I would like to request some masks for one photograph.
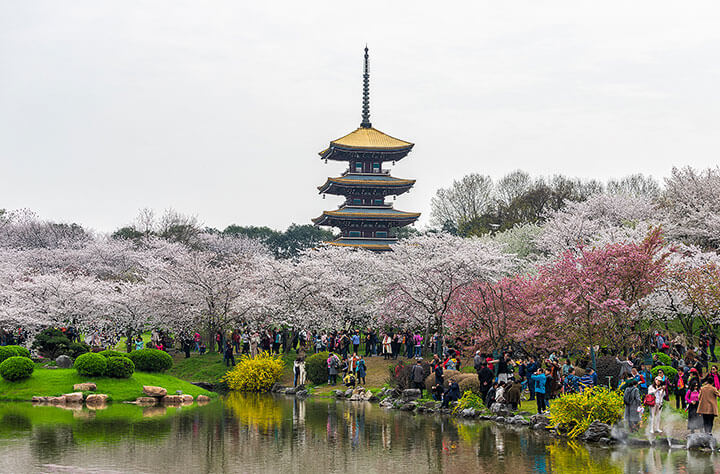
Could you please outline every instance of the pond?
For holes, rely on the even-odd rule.
[[[556,472],[563,473],[592,472],[604,473],[671,472],[711,473],[720,471],[719,455],[680,450],[623,448],[589,448],[583,444],[565,442],[528,429],[499,426],[489,422],[466,422],[446,417],[389,411],[372,404],[321,399],[304,401],[267,395],[232,395],[204,406],[168,408],[114,404],[104,410],[95,411],[32,406],[28,403],[0,403],[0,472],[159,472],[182,473],[225,472],[312,472],[375,473],[469,472],[492,473]]]

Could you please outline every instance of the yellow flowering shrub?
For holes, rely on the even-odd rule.
[[[263,351],[254,358],[244,355],[239,360],[233,369],[227,372],[223,378],[223,380],[231,390],[250,392],[267,392],[281,377],[284,367],[284,363],[280,356],[273,356]]]
[[[569,438],[575,438],[584,433],[592,422],[596,420],[611,425],[622,419],[624,407],[623,398],[620,392],[600,386],[596,386],[588,389],[583,392],[564,395],[551,403],[549,416],[550,426],[555,428],[562,433],[566,433]]]

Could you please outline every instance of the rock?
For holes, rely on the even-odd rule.
[[[353,389],[352,388],[348,388],[344,393],[344,395],[346,398],[350,398],[351,397],[353,393]]]
[[[630,438],[626,441],[628,446],[643,447],[647,447],[651,446],[651,442],[649,440],[645,439],[634,438]]]
[[[386,408],[392,408],[393,406],[396,401],[393,397],[389,397],[382,400],[379,404],[379,406]]]
[[[193,403],[194,399],[195,398],[191,395],[187,394],[183,394],[181,395],[180,395],[182,399],[182,403],[185,404],[189,404]]]
[[[63,405],[67,402],[66,401],[64,396],[60,396],[56,397],[48,397],[48,402],[54,405]]]
[[[285,389],[286,388],[281,385],[282,384],[276,383],[272,386],[270,391],[273,393],[277,393],[284,392]]]
[[[182,396],[178,395],[167,395],[161,398],[160,397],[160,402],[164,405],[178,405],[183,403],[183,399]]]
[[[399,410],[404,411],[413,411],[417,407],[417,403],[410,401],[412,402],[407,402],[402,404],[399,408]]]
[[[589,425],[587,430],[583,434],[580,438],[584,441],[589,442],[598,442],[602,438],[611,438],[611,427],[607,424],[601,422],[596,420]]]
[[[418,399],[421,398],[422,394],[420,390],[418,389],[405,389],[407,390],[403,390],[401,395],[401,399],[405,401],[413,401]]]
[[[106,403],[108,398],[109,397],[105,394],[91,394],[86,397],[85,401],[86,405],[102,405]]]
[[[80,392],[75,392],[67,394],[64,395],[66,404],[67,403],[82,403],[84,398],[82,393]]]
[[[506,423],[506,418],[502,416],[497,416],[494,421],[498,423]]]
[[[158,399],[154,397],[138,397],[135,401],[136,404],[143,405],[155,405],[158,403]]]
[[[284,393],[287,395],[292,395],[296,394],[296,388],[292,387],[288,388],[287,388]]]
[[[201,402],[206,403],[210,401],[210,397],[209,397],[205,395],[198,395],[196,398],[197,402]]]
[[[530,417],[530,423],[534,425],[539,424],[543,426],[546,426],[550,424],[549,418],[545,415],[539,414],[535,414]]]
[[[687,437],[686,449],[706,449],[715,450],[717,445],[716,441],[712,434],[706,433],[692,433]]]
[[[56,363],[58,368],[68,369],[72,367],[73,366],[73,362],[71,358],[69,356],[65,355],[59,355],[55,360]]]
[[[543,424],[538,423],[533,425],[532,424],[532,429],[535,430],[543,430],[548,426]]]
[[[83,391],[94,391],[98,388],[97,387],[95,383],[87,382],[89,383],[82,383],[76,384],[73,386],[73,390],[82,392]]]
[[[508,420],[508,423],[516,425],[521,425],[526,426],[530,425],[530,421],[529,421],[522,416],[520,415],[516,415],[514,416]]]
[[[156,386],[143,386],[143,393],[148,396],[151,397],[163,397],[167,395],[167,390],[164,388]]]
[[[307,390],[303,389],[304,390],[298,390],[295,395],[298,398],[307,398],[308,396],[309,395]]]
[[[499,416],[507,417],[508,416],[512,416],[512,412],[509,409],[508,405],[499,403],[493,403],[490,408],[490,411],[495,414]]]
[[[344,397],[345,393],[340,390],[333,390],[332,393],[336,398],[340,398]]]
[[[460,414],[462,417],[471,418],[476,416],[476,410],[472,408],[465,408],[467,409],[463,409]]]

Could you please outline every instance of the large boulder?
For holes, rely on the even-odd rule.
[[[305,389],[301,389],[303,390],[298,390],[295,395],[297,397],[295,398],[303,399],[308,397],[308,391]]]
[[[545,415],[541,414],[535,414],[530,417],[530,420],[531,424],[536,425],[538,424],[544,427],[550,424],[549,418]]]
[[[402,404],[399,408],[399,410],[404,411],[413,411],[417,407],[417,403],[410,401],[412,402],[407,402]]]
[[[72,367],[73,366],[73,362],[71,358],[69,356],[65,355],[59,355],[55,360],[56,364],[58,368],[68,369]]]
[[[525,426],[530,425],[530,421],[529,421],[522,416],[520,415],[516,415],[514,416],[508,420],[508,423],[516,425],[521,425]]]
[[[496,415],[505,417],[512,416],[512,412],[507,404],[497,403],[493,403],[490,408],[491,412]]]
[[[67,394],[64,395],[66,404],[67,403],[82,403],[84,398],[82,393],[80,392],[75,392]]]
[[[152,397],[138,397],[135,401],[136,404],[141,405],[147,406],[156,405],[158,402],[158,398]]]
[[[596,420],[589,425],[587,430],[581,435],[581,440],[588,442],[598,442],[604,438],[609,439],[611,436],[611,427],[607,424],[601,422]]]
[[[471,418],[475,417],[477,413],[475,409],[471,408],[467,408],[462,410],[460,414],[462,417]]]
[[[86,405],[91,406],[95,406],[104,405],[108,399],[108,395],[104,394],[91,394],[86,397],[85,401]]]
[[[82,383],[76,384],[73,386],[73,390],[76,391],[94,391],[98,388],[97,387],[95,383],[87,382],[89,383]]]
[[[194,399],[194,398],[192,395],[188,394],[181,395],[181,396],[183,404],[188,404],[193,403]]]
[[[349,398],[352,397],[353,393],[353,389],[352,388],[348,388],[344,393],[345,398]]]
[[[160,399],[160,402],[164,405],[179,405],[183,403],[183,396],[181,395],[166,395]]]
[[[198,395],[196,398],[197,402],[199,402],[206,403],[210,401],[210,397],[209,397],[205,395]]]
[[[63,396],[52,397],[48,397],[48,402],[54,405],[63,405],[67,402],[66,401],[64,394]]]
[[[164,388],[156,386],[143,386],[143,393],[148,396],[151,397],[165,397],[167,394],[167,390]]]
[[[712,434],[706,433],[693,433],[688,436],[686,446],[687,449],[708,449],[715,450],[717,445],[716,441]]]
[[[416,400],[420,398],[421,398],[422,394],[420,389],[407,389],[403,390],[401,395],[401,399],[407,402]]]

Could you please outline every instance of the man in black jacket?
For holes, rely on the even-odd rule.
[[[482,395],[483,400],[485,400],[488,392],[492,387],[494,376],[493,371],[488,368],[487,363],[483,361],[478,372],[478,378],[480,386],[480,390]]]

